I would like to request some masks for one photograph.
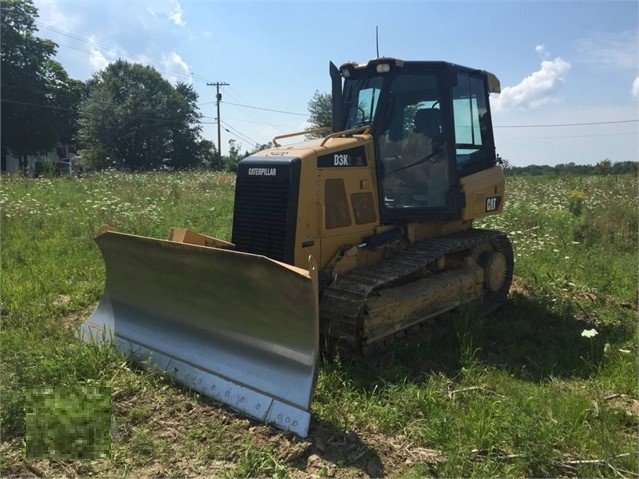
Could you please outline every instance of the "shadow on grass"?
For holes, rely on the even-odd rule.
[[[205,421],[207,425],[205,429],[211,431],[221,428],[226,431],[214,440],[219,441],[229,441],[225,448],[228,452],[224,454],[224,461],[234,465],[228,471],[227,477],[245,477],[245,472],[249,470],[249,477],[271,475],[270,469],[263,470],[259,467],[269,466],[269,456],[271,449],[275,450],[277,461],[288,469],[301,471],[314,477],[335,477],[337,470],[351,469],[355,477],[385,477],[384,465],[374,446],[353,431],[345,431],[329,422],[321,420],[314,416],[311,421],[308,436],[303,439],[291,432],[283,431],[274,426],[249,417],[228,405],[194,391],[163,372],[134,362],[129,362],[130,369],[147,378],[158,387],[162,385],[170,385],[186,398],[190,398],[196,407],[184,407],[170,413],[172,422],[195,423]],[[208,435],[203,437],[204,442],[211,440]],[[151,416],[142,418],[142,423],[149,420]],[[242,453],[243,449],[254,454]],[[273,472],[273,477],[280,477]],[[123,433],[124,438],[130,435]]]
[[[239,432],[248,430],[254,447],[258,450],[263,448],[276,447],[278,456],[287,469],[295,469],[319,477],[334,477],[337,470],[351,469],[356,477],[371,477],[384,478],[385,474],[383,463],[375,449],[375,445],[368,443],[353,431],[345,431],[328,422],[312,417],[308,437],[300,438],[291,432],[284,432],[273,426],[248,417],[227,405],[203,396],[197,396],[197,403],[214,408],[215,415],[224,415],[236,419],[235,426],[231,435],[235,444],[229,449],[240,450],[244,440]],[[174,382],[175,387],[189,395],[189,389]],[[246,425],[242,426],[243,421]]]
[[[538,382],[546,380],[551,377],[563,379],[580,378],[586,379],[599,370],[605,358],[604,349],[606,343],[622,343],[631,338],[634,330],[629,323],[603,324],[592,316],[587,316],[581,311],[575,312],[570,305],[555,307],[551,301],[514,293],[503,309],[472,326],[470,333],[476,338],[478,345],[478,359],[482,362],[507,371],[519,379]],[[586,331],[597,334],[592,337],[582,335]]]
[[[595,324],[580,318],[567,308],[561,308],[551,302],[530,296],[514,293],[500,311],[483,317],[468,308],[437,321],[429,335],[418,339],[419,343],[397,348],[377,357],[352,361],[325,361],[321,368],[326,372],[339,369],[355,388],[371,392],[381,383],[400,384],[408,381],[421,382],[434,375],[442,375],[454,379],[460,374],[470,356],[477,364],[506,371],[514,377],[525,381],[542,382],[552,378],[587,378],[594,373],[604,360],[603,349],[606,342],[622,343],[633,335],[632,327],[624,324],[610,325]],[[283,433],[288,440],[275,443],[271,439],[280,433],[273,427],[265,426],[258,421],[249,420],[250,427],[238,425],[238,432],[247,430],[257,445],[298,446],[294,455],[283,454],[285,466],[326,478],[337,470],[352,469],[359,476],[384,477],[388,472],[380,455],[384,455],[384,445],[370,443],[374,438],[343,429],[328,421],[320,420],[314,415],[309,435],[306,439],[294,438],[290,433]],[[245,417],[230,408],[205,397],[196,396],[198,403],[239,419]],[[598,329],[598,334],[591,339],[581,336],[584,329]],[[219,427],[229,428],[226,420],[221,421]],[[244,440],[243,434],[238,434],[240,443]]]
[[[421,381],[432,374],[441,374],[454,378],[461,370],[469,356],[482,365],[503,370],[522,380],[539,382],[554,378],[587,378],[597,371],[604,359],[604,348],[606,343],[622,343],[633,337],[635,323],[602,324],[591,318],[583,318],[584,314],[576,314],[567,307],[561,312],[555,312],[562,309],[550,301],[514,293],[500,310],[486,316],[481,316],[471,309],[460,310],[436,321],[435,325],[422,337],[412,339],[410,344],[397,347],[377,357],[344,362],[340,366],[356,385],[366,389],[373,388],[382,380],[386,382],[405,381]],[[582,336],[583,331],[596,329],[597,334],[591,338]],[[330,368],[333,363],[330,359],[324,365]]]

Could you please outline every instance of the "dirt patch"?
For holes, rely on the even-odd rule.
[[[60,319],[62,328],[69,337],[75,337],[76,334],[81,325],[85,322],[96,308],[98,303],[94,303],[79,311],[70,314]],[[68,297],[64,295],[60,295],[56,300],[60,304],[64,304],[64,301],[69,301]]]
[[[528,297],[532,296],[533,291],[531,287],[523,280],[523,278],[514,275],[510,289],[510,294],[517,294],[523,296]]]
[[[623,410],[628,414],[633,416],[639,418],[639,399],[625,394],[612,394],[604,398],[610,404]]]
[[[418,465],[430,469],[434,474],[443,456],[440,452],[416,446],[404,437],[373,433],[363,434],[338,430],[334,426],[317,421],[312,422],[309,436],[303,439],[245,418],[224,406],[172,387],[151,390],[143,384],[134,384],[127,387],[113,389],[113,407],[112,440],[110,460],[81,461],[38,459],[25,460],[24,447],[17,443],[2,443],[1,451],[4,458],[3,476],[38,477],[67,476],[79,477],[88,476],[111,477],[125,475],[140,477],[178,477],[193,476],[218,477],[239,474],[244,468],[252,451],[261,462],[267,458],[295,479],[335,477],[343,478],[396,477]]]

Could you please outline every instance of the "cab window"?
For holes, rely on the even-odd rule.
[[[388,122],[376,137],[378,150],[382,165],[382,179],[381,183],[384,206],[391,209],[422,208],[446,208],[449,186],[448,165],[444,139],[446,134],[443,115],[440,106],[440,92],[436,75],[432,73],[415,73],[401,75],[394,79],[390,86],[390,95],[393,100]]]
[[[490,133],[490,123],[484,79],[464,73],[458,73],[456,86],[452,88],[456,160],[459,176],[463,176],[483,168],[494,158],[494,150]]]
[[[347,112],[345,129],[355,128],[372,123],[378,103],[383,81],[383,77],[373,77],[360,80],[348,80],[345,84],[345,102],[347,106]]]

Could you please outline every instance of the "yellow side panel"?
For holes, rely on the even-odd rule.
[[[320,269],[324,268],[340,247],[346,244],[358,244],[362,238],[372,234],[378,223],[378,211],[373,144],[369,135],[362,135],[348,138],[333,138],[326,143],[326,147],[314,149],[290,149],[302,162],[297,218],[294,264],[301,267],[307,264],[309,254],[318,261]],[[358,167],[318,167],[318,156],[338,153],[363,145],[366,151],[367,166]]]
[[[495,167],[472,174],[465,177],[460,180],[461,187],[466,197],[466,205],[462,210],[462,220],[470,220],[494,214],[498,214],[502,212],[505,198],[505,176],[501,167],[495,165]]]

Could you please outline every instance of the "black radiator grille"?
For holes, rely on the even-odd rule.
[[[269,161],[266,169],[263,158],[260,164],[257,159],[249,158],[240,163],[236,184],[235,201],[232,240],[238,251],[263,255],[273,259],[292,264],[297,210],[297,200],[299,180],[299,166],[292,169],[290,161],[278,160],[274,167],[274,162]],[[260,169],[271,172],[276,171],[274,175],[252,175],[248,172]]]

